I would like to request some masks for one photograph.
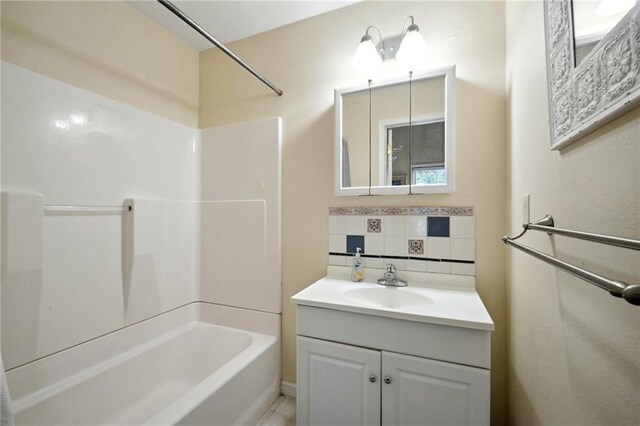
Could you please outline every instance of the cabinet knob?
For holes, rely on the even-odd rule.
[[[384,378],[384,382],[387,384],[390,384],[392,380],[391,379],[389,376],[385,376]]]
[[[375,383],[377,379],[375,375],[371,375],[369,378],[370,382]]]

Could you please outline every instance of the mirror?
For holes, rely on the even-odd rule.
[[[580,10],[582,3],[568,0],[548,0],[543,2],[544,8],[549,110],[551,150],[561,149],[640,104],[640,55],[637,50],[640,43],[640,3],[634,2],[630,10],[620,18],[613,28],[599,33],[590,47],[585,49],[584,28],[590,27]],[[624,3],[626,0],[598,0],[596,8],[605,3]],[[578,21],[574,22],[573,13],[575,7],[577,17]],[[610,27],[610,22],[601,27],[597,24],[598,28]],[[574,44],[579,49],[574,51]]]
[[[572,0],[573,32],[575,61],[575,65],[580,64],[583,60],[593,49],[615,26],[629,11],[634,5],[637,0]]]
[[[453,91],[454,67],[420,74],[411,78],[399,79],[351,88],[336,90],[335,190],[337,195],[414,194],[453,192],[454,186]]]

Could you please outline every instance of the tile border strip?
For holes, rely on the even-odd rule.
[[[361,257],[366,258],[388,259],[397,260],[413,260],[422,261],[441,262],[452,263],[471,264],[475,264],[475,261],[471,260],[447,259],[431,258],[427,257],[405,256],[383,255],[361,254]],[[332,256],[354,257],[354,253],[348,253],[331,252],[327,253]]]
[[[351,215],[374,216],[392,216],[401,215],[424,216],[474,216],[474,208],[469,206],[423,206],[421,207],[329,207],[329,215]]]

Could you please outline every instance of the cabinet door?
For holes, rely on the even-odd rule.
[[[323,425],[380,425],[380,384],[381,356],[379,351],[372,350],[302,337],[297,337],[297,419],[298,425],[318,426]]]
[[[490,374],[489,370],[386,352],[382,352],[382,425],[394,426],[409,425],[489,425]]]

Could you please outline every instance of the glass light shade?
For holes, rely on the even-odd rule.
[[[402,41],[399,49],[396,55],[396,58],[400,66],[410,71],[415,71],[426,67],[427,63],[427,46],[423,37],[419,32],[420,31],[408,31]]]
[[[602,0],[594,13],[598,16],[608,16],[626,12],[632,8],[635,4],[637,0]]]
[[[372,76],[381,67],[382,59],[371,39],[360,42],[358,47],[351,61],[352,65],[362,73],[368,77]]]

